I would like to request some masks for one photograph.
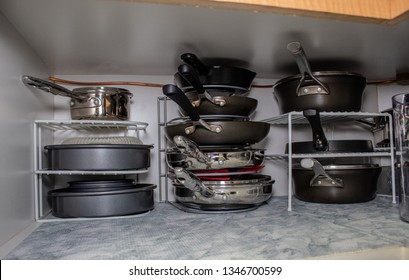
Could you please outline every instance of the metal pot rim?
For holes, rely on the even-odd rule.
[[[99,86],[101,87],[82,87],[73,89],[72,92],[75,94],[80,94],[78,95],[85,94],[97,94],[112,95],[119,94],[123,95],[132,96],[132,94],[129,90],[121,88]]]
[[[110,190],[104,191],[77,191],[67,188],[52,190],[48,192],[49,195],[55,197],[76,197],[91,196],[114,195],[119,195],[129,193],[135,193],[140,192],[151,191],[157,187],[156,185],[152,184],[136,184],[135,187],[108,191]]]
[[[206,185],[213,186],[231,186],[240,185],[267,184],[271,184],[275,182],[269,175],[264,175],[258,174],[256,175],[250,175],[254,178],[249,178],[245,179],[243,178],[239,179],[225,180],[201,180],[202,183]],[[183,184],[175,183],[173,184],[183,186]],[[209,173],[209,176],[211,176],[211,173]]]
[[[376,169],[381,167],[377,164],[329,164],[331,165],[327,165],[323,166],[324,170],[347,170],[366,169]],[[300,166],[298,166],[293,168],[293,169],[302,170],[313,170],[310,168],[304,168]]]
[[[63,144],[59,145],[48,145],[43,148],[46,149],[50,150],[57,149],[80,149],[87,148],[85,149],[102,148],[106,149],[117,148],[121,148],[142,149],[153,149],[153,145],[149,145],[131,144]]]

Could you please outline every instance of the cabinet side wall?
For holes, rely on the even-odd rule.
[[[48,77],[46,68],[36,55],[9,22],[4,15],[0,13],[0,93],[1,97],[0,114],[0,128],[1,132],[0,143],[0,224],[0,254],[4,248],[6,243],[33,224],[34,219],[33,160],[33,121],[40,118],[49,119],[53,117],[53,95],[45,94],[41,95],[25,86],[21,81],[21,76],[25,74],[41,77]]]

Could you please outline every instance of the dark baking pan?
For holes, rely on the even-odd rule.
[[[130,170],[145,169],[150,167],[150,150],[154,147],[151,145],[115,144],[86,144],[82,145],[70,144],[65,145],[49,145],[44,147],[47,153],[49,168],[52,170]]]
[[[48,193],[51,198],[52,214],[57,217],[63,218],[96,217],[118,216],[136,214],[146,212],[154,208],[154,197],[153,191],[157,185],[147,184],[137,184],[132,188],[124,188],[115,190],[95,191],[77,191],[74,189],[68,188],[53,190]]]

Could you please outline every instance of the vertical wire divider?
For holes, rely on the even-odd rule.
[[[158,153],[158,168],[159,180],[158,184],[159,194],[159,202],[163,202],[162,195],[162,168],[161,164],[162,154],[161,144],[162,146],[161,139],[161,129],[163,125],[163,123],[161,120],[161,108],[160,102],[161,98],[159,96],[157,99],[157,111],[158,129],[157,133],[158,141],[158,145],[157,149]]]
[[[167,122],[167,104],[166,106],[167,98],[165,97],[158,97],[157,102],[158,129],[158,162],[159,184],[159,202],[168,202],[168,187],[167,176],[168,170],[165,160],[166,162],[167,141],[166,137],[162,142],[163,133],[163,129]],[[164,180],[164,184],[162,184],[162,180]],[[164,198],[162,197],[164,192]]]
[[[391,164],[390,162],[391,170],[391,175],[392,195],[392,203],[395,204],[397,203],[396,198],[396,191],[395,172],[395,167],[394,169],[395,163],[395,159],[394,152],[395,154],[394,140],[393,142],[394,137],[394,133],[392,116],[389,114],[388,113],[389,128],[389,132],[390,150],[390,156]]]
[[[292,211],[292,113],[291,111],[288,115],[288,211]]]
[[[168,202],[169,202],[169,192],[168,177],[168,173],[169,169],[167,163],[166,164],[166,159],[168,143],[167,139],[165,136],[164,155],[164,160],[165,174],[164,179],[165,177],[165,201]],[[166,97],[163,98],[164,102],[164,126],[168,125],[167,124],[167,113],[168,115],[167,108],[167,102],[168,98]]]
[[[37,157],[38,153],[37,149],[38,145],[37,141],[38,133],[37,128],[38,130],[38,125],[34,120],[33,143],[33,166],[34,192],[34,200],[35,213],[34,211],[35,216],[35,220],[39,220],[39,189],[38,191],[39,184],[37,171],[38,169],[38,159]]]

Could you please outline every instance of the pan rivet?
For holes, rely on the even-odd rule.
[[[75,104],[74,100],[73,102],[72,100],[70,103],[70,106],[74,106]]]
[[[221,127],[217,127],[216,129],[216,133],[220,133],[221,131]]]
[[[304,93],[308,93],[308,89],[306,88],[304,88],[303,91]]]
[[[224,161],[223,160],[219,160],[218,163],[220,165],[224,165]]]
[[[320,181],[318,181],[318,184],[322,184],[322,182]]]
[[[319,86],[317,89],[318,92],[321,92],[322,90],[321,86],[320,88]]]

